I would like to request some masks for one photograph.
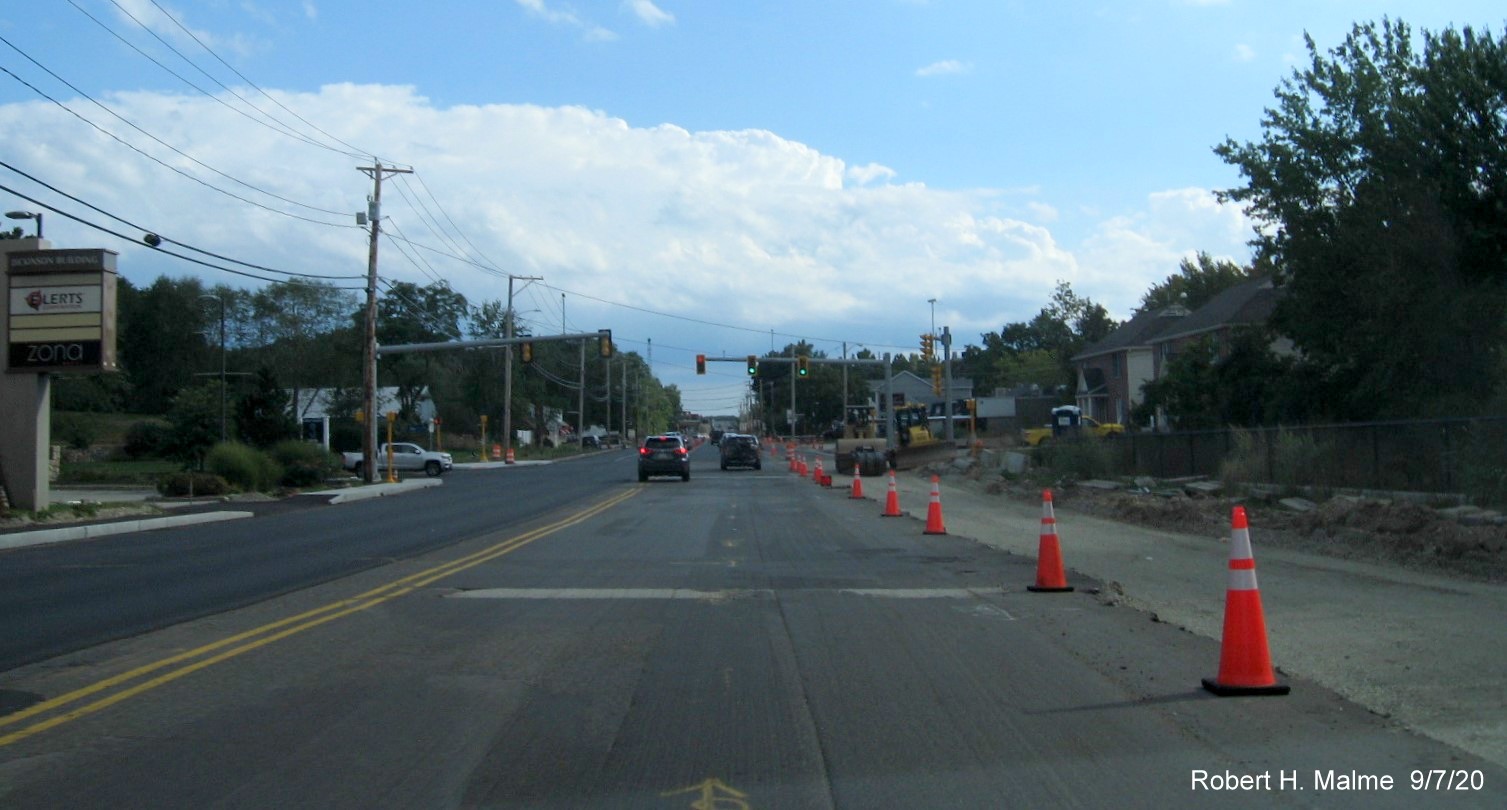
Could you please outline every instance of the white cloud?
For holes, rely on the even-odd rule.
[[[919,77],[928,77],[965,74],[971,71],[971,65],[955,60],[942,60],[917,69],[914,74]]]
[[[675,20],[674,15],[666,12],[658,7],[650,0],[624,0],[623,6],[629,10],[645,24],[652,27],[674,24]]]
[[[1218,203],[1212,191],[1196,187],[1149,193],[1143,210],[1104,219],[1077,252],[1085,269],[1081,284],[1074,288],[1104,304],[1116,318],[1126,318],[1148,288],[1175,272],[1180,261],[1201,251],[1244,264],[1251,258],[1246,244],[1252,235],[1250,222],[1237,206]]]
[[[1246,237],[1244,217],[1199,188],[1150,193],[1143,208],[1103,221],[1081,245],[1063,245],[1051,229],[1057,209],[998,190],[947,190],[894,181],[895,171],[875,163],[855,165],[765,130],[691,132],[677,126],[635,127],[602,112],[576,107],[509,105],[437,107],[408,87],[340,84],[312,93],[274,95],[342,140],[416,166],[424,186],[395,179],[384,193],[384,215],[393,218],[380,255],[382,276],[427,284],[431,278],[404,255],[422,254],[437,273],[474,302],[505,298],[507,283],[496,274],[398,242],[397,235],[450,253],[446,236],[432,233],[408,196],[427,187],[481,255],[501,272],[544,276],[545,284],[659,312],[680,313],[748,329],[866,341],[879,352],[910,346],[927,317],[926,298],[946,302],[948,323],[964,342],[1036,313],[1061,278],[1123,318],[1148,286],[1174,271],[1179,260],[1197,250],[1236,255]],[[289,198],[345,214],[298,213],[335,224],[327,228],[272,214],[205,190],[93,134],[64,112],[34,104],[0,105],[0,141],[15,145],[7,159],[75,195],[166,236],[259,264],[320,273],[361,274],[366,263],[366,241],[351,215],[364,208],[371,182],[342,160],[248,123],[207,98],[143,93],[111,96],[121,114],[222,171]],[[715,347],[737,354],[765,350],[757,335],[696,325],[573,298],[571,323],[611,329],[625,341],[653,337],[656,347]],[[47,230],[60,246],[101,246],[119,250],[122,274],[146,284],[158,275],[203,274],[212,283],[246,284],[239,278],[198,268],[51,216]],[[558,310],[558,295],[533,305],[545,322]],[[80,207],[44,193],[41,198],[82,215]],[[1031,222],[1003,213],[1023,207]]]
[[[1255,50],[1248,45],[1242,43],[1235,46],[1234,51],[1234,59],[1239,62],[1249,62],[1254,60],[1256,56]]]
[[[543,0],[513,0],[521,7],[534,16],[549,23],[581,30],[583,38],[590,42],[602,42],[616,40],[619,35],[580,16],[569,6],[552,5]]]
[[[318,10],[315,4],[309,0],[305,0],[302,4],[302,9],[306,18],[310,20],[316,20],[318,16]]]
[[[892,169],[876,163],[871,163],[861,166],[851,166],[847,168],[847,178],[861,185],[866,185],[877,180],[890,180],[896,176],[896,172]]]

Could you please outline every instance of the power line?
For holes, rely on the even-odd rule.
[[[0,166],[13,172],[51,191],[131,228],[156,236],[160,241],[173,244],[198,253],[253,269],[299,277],[338,280],[363,278],[359,275],[334,275],[316,274],[282,270],[235,259],[190,245],[186,243],[163,236],[155,230],[143,227],[66,192],[1,160]]]
[[[207,72],[159,36],[115,0],[111,0],[118,10],[179,57],[230,94],[278,125],[274,126],[226,102],[217,96],[205,90],[149,54],[79,5],[75,0],[67,0],[73,7],[120,42],[186,85],[220,104],[229,110],[273,131],[317,148],[326,149],[342,154],[347,154],[311,139],[268,114]],[[350,155],[357,158],[363,155]]]
[[[280,201],[317,212],[343,216],[347,213],[317,207],[284,197],[236,178],[197,159],[157,137],[87,94],[36,60],[1,35],[0,41],[62,84],[142,135],[195,164],[232,182]],[[100,126],[1,65],[1,70],[39,95],[110,138],[179,175],[225,195],[274,213],[323,225],[341,227],[340,223],[332,223],[282,211],[235,194],[208,183],[162,161]]]
[[[324,130],[301,116],[295,111],[283,104],[264,90],[227,62],[175,17],[154,0],[151,0],[153,6],[225,67],[269,100],[321,134],[350,149],[355,150],[354,153],[343,153],[354,157],[371,156],[374,160],[378,158],[375,153],[352,145]]]
[[[139,244],[135,238],[90,221],[43,202],[4,185],[0,185],[0,190],[86,226],[121,239],[132,244]],[[147,246],[155,251],[202,266],[241,276],[278,284],[295,284],[306,283],[296,279],[279,279],[267,277],[218,265],[168,250],[158,246]],[[344,287],[336,286],[332,289],[340,289],[357,290],[365,287]]]

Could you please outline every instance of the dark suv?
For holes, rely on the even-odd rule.
[[[682,437],[675,435],[659,435],[647,437],[639,452],[638,465],[638,477],[640,482],[647,481],[650,476],[677,475],[684,481],[690,481],[689,451]]]
[[[761,470],[761,460],[759,452],[759,444],[757,436],[725,433],[720,443],[720,466],[723,471],[732,466],[750,467],[756,470]]]

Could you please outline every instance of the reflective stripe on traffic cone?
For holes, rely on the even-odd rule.
[[[1052,495],[1049,489],[1043,491],[1043,507],[1038,554],[1037,576],[1035,585],[1027,586],[1027,590],[1035,592],[1072,592],[1074,588],[1067,585],[1059,540],[1056,529]]]
[[[883,517],[899,517],[903,516],[899,506],[897,487],[894,470],[890,469],[888,479],[888,487],[885,510],[882,514]]]
[[[863,499],[864,495],[862,490],[860,470],[857,462],[855,459],[853,469],[853,474],[850,495],[850,499]]]
[[[941,535],[946,533],[943,523],[939,486],[939,476],[934,475],[932,479],[932,488],[924,533],[928,535]]]
[[[1286,695],[1291,687],[1277,683],[1270,658],[1263,610],[1257,583],[1246,514],[1243,507],[1238,506],[1233,509],[1227,593],[1222,638],[1219,672],[1216,679],[1202,679],[1203,687],[1220,696]]]

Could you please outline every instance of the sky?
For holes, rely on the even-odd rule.
[[[1359,21],[1403,20],[1417,29],[1504,28],[1501,4],[1463,0],[1138,0],[1042,3],[1008,0],[447,0],[407,4],[313,0],[60,0],[0,6],[0,208],[40,212],[52,246],[118,250],[120,274],[139,285],[165,275],[254,288],[267,283],[161,254],[139,242],[146,232],[244,263],[209,262],[274,280],[303,273],[362,288],[369,237],[356,221],[374,187],[359,165],[412,169],[383,182],[379,273],[385,283],[446,281],[474,304],[506,300],[511,276],[516,310],[536,335],[611,329],[618,347],[651,357],[656,377],[680,388],[686,409],[707,415],[736,413],[747,381],[740,363],[711,362],[707,376],[695,375],[695,355],[742,358],[805,339],[820,352],[916,353],[921,332],[949,327],[958,349],[1042,309],[1059,280],[1126,320],[1146,290],[1199,251],[1248,264],[1251,222],[1214,194],[1243,182],[1212,150],[1227,139],[1256,141],[1276,87],[1306,62],[1305,34],[1327,52]]]

